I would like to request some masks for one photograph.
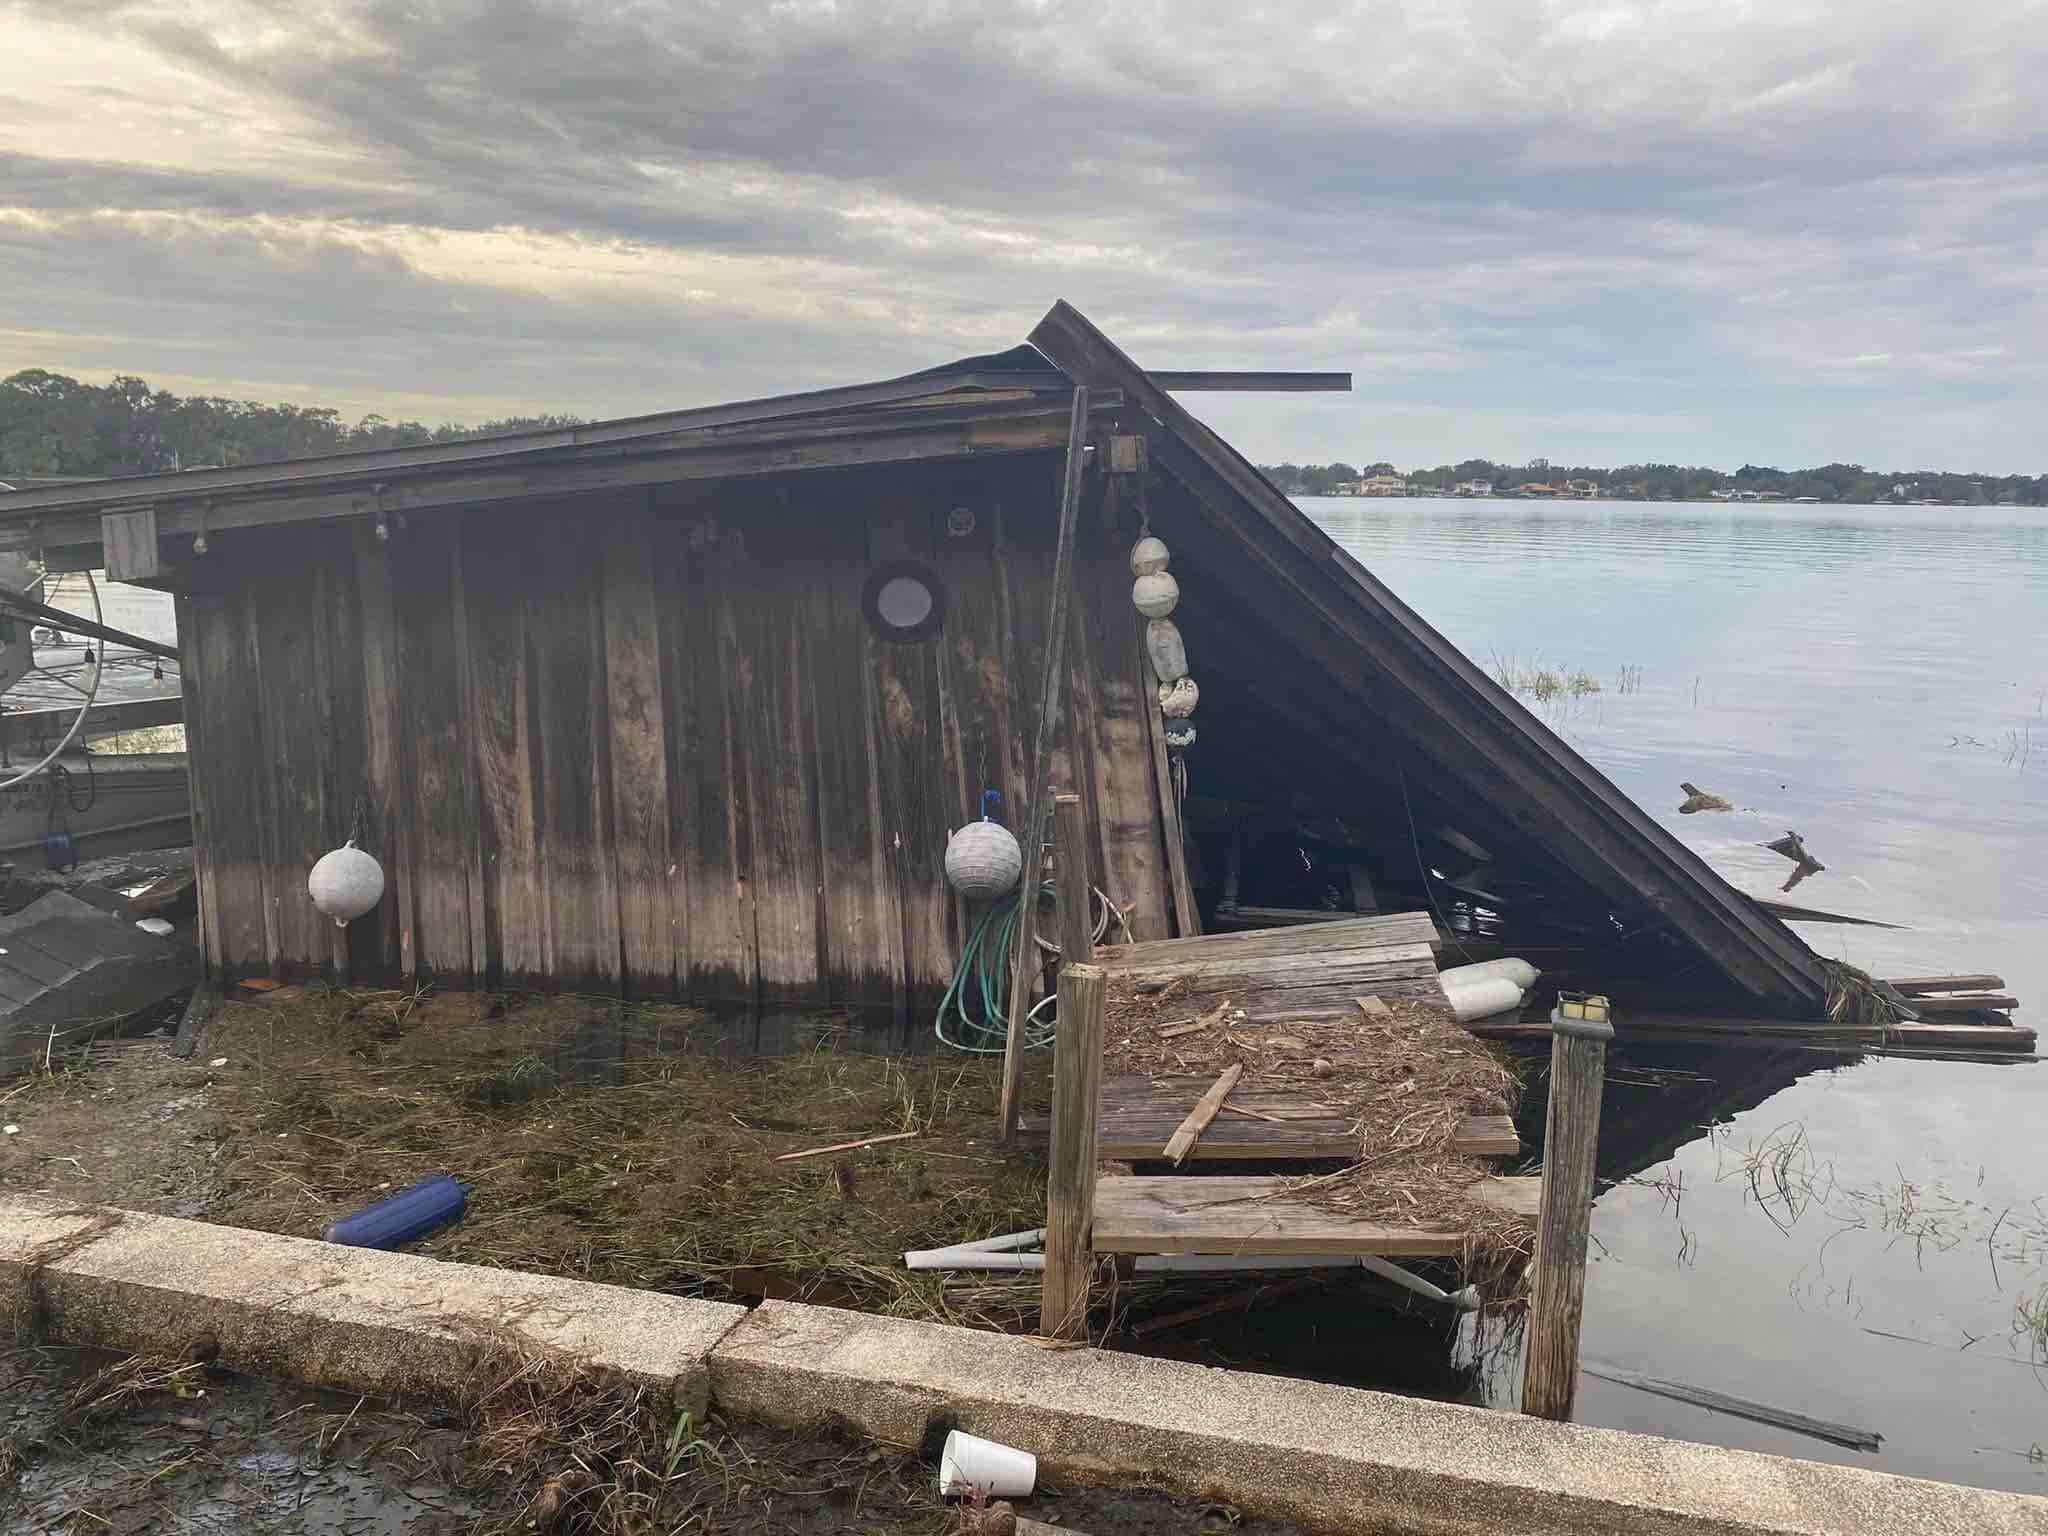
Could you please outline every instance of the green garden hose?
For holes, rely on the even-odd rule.
[[[993,904],[971,931],[936,1018],[935,1035],[944,1046],[975,1054],[1000,1054],[1007,1048],[1008,1012],[1020,902],[1015,892]],[[1026,1017],[1022,1041],[1026,1049],[1048,1048],[1054,1043],[1055,1024],[1038,1016],[1054,1006],[1055,994],[1049,994],[1033,1006]],[[1126,943],[1131,936],[1123,913],[1101,888],[1090,888],[1094,903],[1093,941],[1101,943],[1113,919],[1122,930]],[[1047,954],[1058,955],[1058,945],[1040,931],[1037,946]],[[1056,898],[1055,882],[1046,879],[1040,886],[1039,899]],[[949,1020],[956,1026],[949,1035]]]

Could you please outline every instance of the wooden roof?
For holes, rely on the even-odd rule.
[[[1079,384],[1120,391],[1128,407],[1157,423],[1154,461],[1185,488],[1219,535],[1235,540],[1245,558],[1235,578],[1295,635],[1314,634],[1300,655],[1304,672],[1329,655],[1346,671],[1371,672],[1377,692],[1398,706],[1368,728],[1403,738],[1428,757],[1439,787],[1485,803],[1528,844],[1584,885],[1675,930],[1760,1010],[1789,1017],[1818,1018],[1827,990],[1816,955],[1788,928],[1738,892],[1407,606],[1214,432],[1190,415],[1081,313],[1062,301],[1034,329],[1029,340]]]

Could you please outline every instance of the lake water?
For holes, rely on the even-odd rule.
[[[1882,975],[1993,971],[2037,1014],[2048,991],[2048,514],[2022,509],[1724,506],[1304,498],[1306,512],[1479,664],[1583,670],[1602,690],[1534,708],[1615,782],[1744,891],[1773,894],[1790,865],[1756,845],[1796,828],[1827,867],[1788,899],[1908,925],[1909,931],[1801,925],[1813,947]],[[2048,1317],[2048,1075],[2039,1066],[1860,1058],[1815,1051],[1615,1051],[1603,1126],[1603,1175],[1634,1174],[1597,1201],[1583,1340],[1585,1363],[1671,1378],[1883,1433],[1882,1451],[1863,1454],[1589,1378],[1578,1393],[1579,1421],[2048,1494],[2048,1357],[2026,1319]],[[1678,816],[1682,779],[1730,799],[1736,813]],[[1486,1395],[1505,1407],[1519,1403],[1519,1360],[1492,1369]]]

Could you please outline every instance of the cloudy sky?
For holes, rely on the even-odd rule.
[[[1054,298],[1068,297],[1152,366],[1351,368],[1352,396],[1196,400],[1254,458],[1660,460],[2048,471],[2048,0],[1458,0],[1397,4],[795,0],[0,0],[0,373],[35,365],[98,379],[123,370],[166,387],[443,420],[549,410],[607,416],[882,376],[1019,340]]]

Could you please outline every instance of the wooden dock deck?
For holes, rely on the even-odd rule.
[[[1447,1007],[1432,956],[1433,925],[1427,914],[1407,913],[1127,945],[1100,950],[1094,958],[1125,993],[1171,995],[1171,1013],[1202,1015],[1229,1002],[1235,1029],[1282,1029],[1289,1021],[1340,1020],[1368,1028],[1362,998]],[[1445,1256],[1463,1251],[1466,1233],[1373,1221],[1286,1197],[1291,1178],[1273,1173],[1223,1176],[1186,1173],[1103,1175],[1096,1184],[1091,1243],[1096,1252],[1123,1254],[1199,1254]],[[1342,1079],[1261,1079],[1231,1092],[1187,1155],[1190,1162],[1345,1164],[1360,1155],[1360,1120],[1339,1101]],[[1174,1073],[1108,1076],[1102,1088],[1097,1155],[1110,1162],[1162,1161],[1166,1144],[1213,1082],[1207,1075]],[[1508,1115],[1472,1113],[1462,1118],[1451,1150],[1475,1158],[1512,1158],[1522,1147]],[[1533,1220],[1540,1198],[1540,1178],[1485,1178],[1473,1193],[1484,1204]],[[1347,1054],[1325,1037],[1318,1050],[1340,1070]]]

